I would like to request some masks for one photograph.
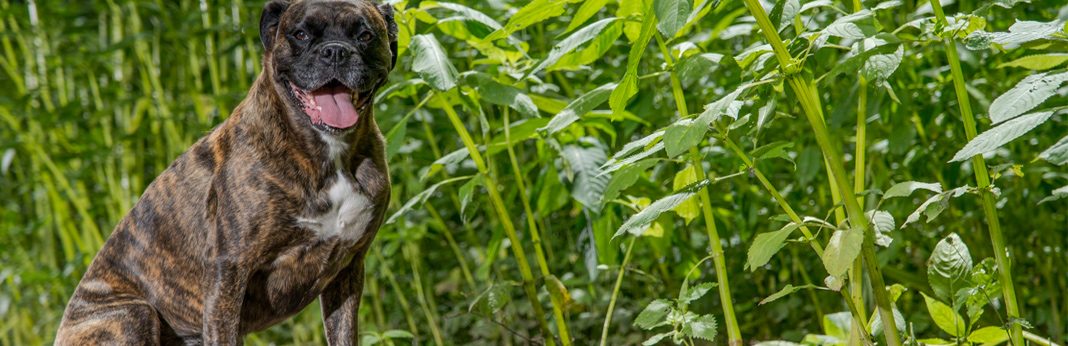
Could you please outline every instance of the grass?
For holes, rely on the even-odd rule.
[[[364,344],[575,344],[630,345],[658,337],[659,343],[736,345],[775,340],[812,344],[1065,344],[1068,278],[1056,270],[1068,264],[1067,214],[1064,96],[1067,9],[1057,1],[845,1],[588,0],[517,3],[460,0],[454,3],[397,1],[402,64],[378,98],[377,119],[387,137],[394,196],[389,213],[394,219],[380,231],[367,260],[367,283],[360,316]],[[245,94],[261,67],[258,31],[259,1],[0,0],[0,195],[0,342],[4,345],[50,344],[69,295],[96,251],[153,178],[190,145],[222,121]],[[246,338],[247,344],[324,344],[317,303],[294,318]],[[938,243],[957,234],[967,250],[941,257]]]

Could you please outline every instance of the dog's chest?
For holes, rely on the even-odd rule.
[[[318,193],[320,202],[325,202],[325,211],[321,206],[309,211],[297,218],[297,223],[301,226],[314,232],[320,239],[335,239],[350,242],[355,242],[361,239],[367,232],[367,228],[374,216],[374,206],[371,198],[363,193],[349,176],[339,171],[334,182]]]

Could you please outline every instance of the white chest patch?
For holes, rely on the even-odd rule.
[[[313,231],[322,238],[332,238],[337,237],[343,240],[352,241],[357,241],[366,233],[366,229],[373,217],[373,205],[369,198],[358,191],[351,181],[338,171],[338,178],[327,192],[330,204],[328,211],[318,216],[297,218],[298,224]]]

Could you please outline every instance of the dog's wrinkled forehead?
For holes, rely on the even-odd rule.
[[[289,28],[304,26],[314,30],[345,30],[362,23],[366,24],[376,31],[385,32],[387,28],[386,22],[373,3],[369,1],[351,0],[306,0],[293,3],[285,12],[281,19],[280,27]]]

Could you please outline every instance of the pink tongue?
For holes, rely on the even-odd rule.
[[[312,93],[316,104],[321,107],[320,116],[321,121],[330,126],[344,129],[352,126],[358,121],[358,115],[354,107],[350,91],[346,88],[340,86],[332,88],[323,88]]]

